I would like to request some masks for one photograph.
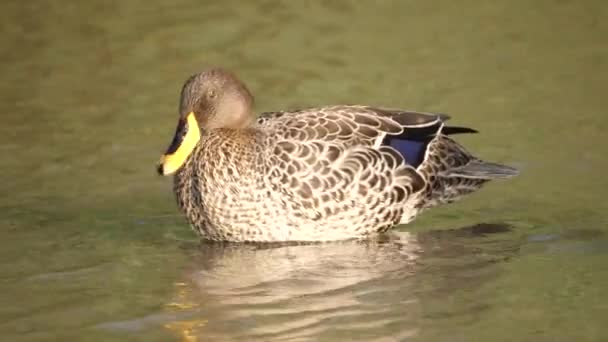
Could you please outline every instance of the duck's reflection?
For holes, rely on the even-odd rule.
[[[416,333],[429,305],[437,305],[436,300],[463,287],[474,287],[495,276],[496,269],[488,266],[513,255],[519,246],[517,240],[508,237],[509,230],[508,226],[483,224],[459,229],[418,234],[396,233],[381,240],[299,245],[260,245],[204,244],[196,254],[183,283],[177,284],[174,302],[166,306],[169,311],[191,311],[192,317],[165,325],[188,340],[219,338],[256,338],[263,340],[274,338],[362,338],[367,340],[374,337],[390,336],[398,340]]]

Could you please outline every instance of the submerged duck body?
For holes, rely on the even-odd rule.
[[[179,123],[173,142],[159,164],[159,174],[174,174],[174,190],[178,204],[195,230],[205,239],[220,241],[326,241],[365,237],[411,221],[422,211],[442,203],[448,203],[478,189],[490,179],[513,177],[518,172],[510,167],[482,161],[474,157],[448,136],[459,133],[474,133],[473,129],[445,125],[446,115],[414,112],[365,106],[336,106],[290,111],[262,113],[257,119],[251,110],[253,98],[245,86],[233,74],[221,69],[213,69],[193,76],[187,81],[182,91]]]

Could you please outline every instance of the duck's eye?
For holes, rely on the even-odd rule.
[[[210,99],[214,99],[217,95],[217,93],[213,90],[209,90],[208,95],[208,96]]]

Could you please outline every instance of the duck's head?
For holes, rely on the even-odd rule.
[[[203,131],[222,128],[235,129],[247,128],[254,122],[255,117],[252,111],[253,98],[246,86],[231,73],[225,70],[216,68],[191,76],[185,83],[182,89],[179,110],[179,118],[177,128],[172,142],[166,152],[161,158],[158,167],[159,174],[164,175],[172,174],[182,166],[199,141]]]

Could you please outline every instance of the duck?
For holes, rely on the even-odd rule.
[[[173,190],[179,208],[201,240],[232,242],[314,242],[369,238],[386,232],[395,226],[409,223],[422,212],[442,204],[453,202],[477,190],[490,180],[509,178],[518,174],[518,170],[510,166],[484,161],[474,156],[452,138],[455,134],[478,133],[472,128],[446,125],[449,115],[363,105],[337,105],[268,112],[257,115],[253,110],[254,98],[245,84],[230,71],[222,68],[210,68],[189,77],[182,86],[177,127],[172,141],[156,167],[160,175],[173,176]]]

